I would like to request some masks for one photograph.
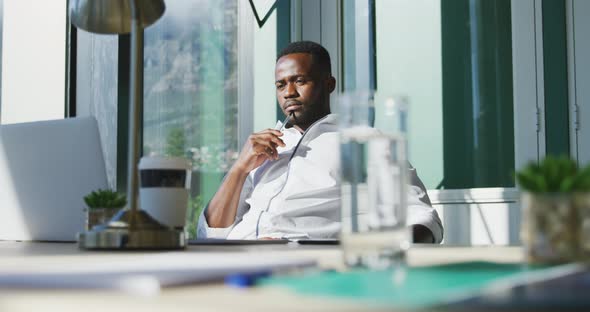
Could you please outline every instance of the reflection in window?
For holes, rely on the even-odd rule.
[[[169,1],[163,18],[145,31],[144,66],[144,124],[143,143],[144,155],[164,155],[186,157],[193,161],[192,198],[189,209],[189,232],[193,233],[196,220],[203,206],[214,194],[223,176],[238,156],[237,131],[237,35],[238,5],[236,0],[188,0],[184,1]]]

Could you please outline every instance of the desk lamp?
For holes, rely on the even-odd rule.
[[[70,0],[69,10],[72,23],[78,28],[94,33],[105,34],[131,34],[130,91],[129,111],[130,115],[129,124],[128,189],[127,193],[128,207],[120,211],[106,224],[94,227],[90,230],[79,234],[78,240],[80,248],[93,249],[125,250],[130,249],[181,249],[186,247],[185,235],[183,231],[173,229],[160,224],[146,212],[138,208],[137,199],[138,189],[139,131],[139,119],[143,104],[143,29],[158,20],[163,14],[165,10],[164,0]]]

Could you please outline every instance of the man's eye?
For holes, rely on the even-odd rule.
[[[303,79],[297,79],[296,82],[298,84],[304,84],[305,82],[305,80]]]
[[[276,84],[276,89],[278,89],[279,90],[284,88],[284,84]]]

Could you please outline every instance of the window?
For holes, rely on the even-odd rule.
[[[567,30],[570,35],[569,40],[569,48],[568,61],[570,68],[568,68],[570,84],[573,86],[569,95],[571,111],[570,123],[573,124],[570,131],[572,138],[571,146],[573,147],[572,154],[576,156],[579,164],[590,164],[590,127],[587,126],[590,121],[590,109],[588,109],[588,103],[590,103],[590,88],[586,87],[590,84],[590,37],[586,32],[590,27],[590,20],[586,18],[590,12],[590,2],[582,0],[574,0],[567,4],[568,8],[568,21],[571,28]]]
[[[514,187],[514,181],[511,175],[514,170],[514,127],[512,97],[512,73],[510,0],[451,0],[447,1],[413,0],[393,1],[375,0],[376,87],[380,94],[406,94],[410,100],[409,158],[418,169],[427,188],[459,189],[489,187]]]
[[[118,134],[117,120],[119,116],[117,101],[118,97],[118,45],[119,41],[117,36],[111,35],[106,36],[90,33],[77,28],[75,35],[76,39],[76,81],[75,85],[76,111],[76,116],[95,116],[98,123],[109,186],[114,189],[117,187],[117,154],[118,150],[117,146]],[[127,146],[118,147],[127,150]],[[120,131],[129,131],[124,128]]]
[[[4,12],[3,6],[4,8],[4,1],[0,0],[0,95],[1,95],[2,87],[2,79],[1,75],[2,71],[2,49],[3,39],[2,41],[3,25]],[[1,96],[0,97],[0,120],[2,120],[2,103]]]
[[[201,0],[168,1],[166,11],[161,20],[145,30],[144,63],[144,122],[143,143],[144,155],[157,154],[190,158],[193,163],[193,172],[191,190],[190,224],[194,227],[203,205],[213,196],[222,178],[238,156],[238,56],[237,41],[238,5],[236,0],[215,1]],[[188,230],[194,233],[194,228]]]
[[[543,60],[544,30],[551,28],[543,16],[553,11],[546,1],[470,0],[361,0],[324,1],[252,0],[260,19],[256,21],[249,1],[227,0],[167,1],[166,16],[145,30],[144,153],[178,155],[194,159],[192,217],[215,192],[223,175],[235,159],[244,140],[250,133],[272,126],[281,113],[277,109],[273,82],[276,53],[290,40],[317,40],[330,51],[339,91],[373,86],[382,94],[406,94],[410,100],[410,159],[429,189],[444,188],[429,194],[452,194],[451,202],[490,201],[515,204],[516,193],[511,172],[525,163],[545,154],[545,90],[549,79],[544,79],[543,64],[554,60]],[[128,51],[116,51],[125,41],[93,35],[91,41],[79,32],[78,39],[77,113],[89,112],[98,118],[109,171],[109,182],[114,181],[117,137],[128,130],[113,125],[117,102],[121,105],[126,86],[121,73],[128,72],[125,56]],[[583,32],[571,32],[575,51],[576,71],[570,70],[578,81],[586,80],[584,56],[588,46],[581,38]],[[573,145],[583,159],[586,146],[581,139],[586,132],[582,122],[580,128],[571,130]],[[583,0],[569,1],[570,12],[569,19],[583,29],[579,12],[584,12]],[[570,120],[587,119],[581,106],[578,113],[573,105]],[[577,106],[587,97],[581,87],[574,90]],[[462,195],[482,186],[487,189],[473,191],[477,198],[467,198]],[[450,208],[443,218],[453,220],[457,217]],[[535,112],[540,112],[539,125],[535,125]],[[88,51],[80,48],[82,41],[86,42]],[[518,219],[506,213],[511,222]],[[470,221],[466,212],[461,218]],[[125,156],[117,162],[127,163]],[[547,39],[546,46],[555,45]]]

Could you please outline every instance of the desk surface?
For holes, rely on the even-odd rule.
[[[212,283],[190,286],[165,288],[159,296],[143,297],[127,295],[104,291],[78,290],[0,290],[0,311],[32,311],[36,310],[53,311],[234,311],[351,311],[367,310],[366,306],[342,300],[318,298],[299,295],[283,289],[266,287],[262,288],[238,289],[227,287],[220,283]],[[0,265],[14,263],[26,259],[37,258],[41,261],[85,262],[131,256],[136,256],[144,252],[96,252],[80,251],[75,244],[19,242],[0,242]],[[522,262],[522,253],[520,247],[454,247],[425,245],[412,248],[408,253],[408,263],[413,266],[431,265],[464,261],[489,261],[509,263]],[[198,253],[210,251],[255,253],[271,256],[289,254],[313,258],[317,260],[320,267],[342,269],[341,254],[338,246],[305,246],[288,244],[290,245],[220,246],[190,246],[185,252],[190,253]]]

